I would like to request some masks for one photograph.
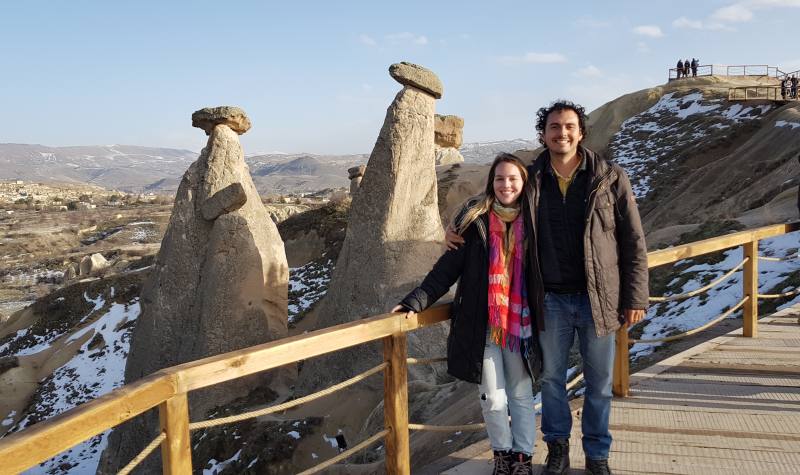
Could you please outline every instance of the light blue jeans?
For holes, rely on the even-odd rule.
[[[566,377],[569,352],[577,332],[586,387],[582,415],[583,450],[589,459],[607,459],[612,439],[608,428],[612,395],[612,383],[615,348],[615,333],[600,338],[596,334],[588,294],[565,294],[545,293],[545,330],[539,332],[539,340],[543,354],[542,393],[542,430],[546,443],[559,439],[569,439],[572,427],[572,417],[567,398]]]
[[[532,455],[536,434],[536,427],[532,381],[525,367],[521,354],[504,349],[491,341],[487,336],[484,352],[481,383],[479,387],[480,403],[492,449],[498,451],[511,450]],[[511,420],[509,424],[509,413]]]

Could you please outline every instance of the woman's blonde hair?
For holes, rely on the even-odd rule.
[[[527,184],[528,178],[527,168],[519,158],[514,155],[507,153],[500,153],[496,157],[491,165],[484,192],[470,199],[466,208],[455,216],[452,226],[460,236],[470,224],[481,215],[489,211],[495,200],[493,184],[495,176],[495,170],[500,163],[510,163],[516,166],[519,170],[523,183],[523,187]]]

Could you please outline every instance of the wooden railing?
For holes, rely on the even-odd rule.
[[[648,267],[652,268],[699,256],[732,248],[742,246],[745,259],[743,273],[743,336],[748,337],[757,337],[758,333],[757,323],[758,313],[758,242],[762,239],[773,237],[800,230],[800,221],[791,223],[775,225],[734,233],[648,253]],[[629,393],[629,342],[627,325],[617,330],[616,339],[615,370],[613,385],[613,391],[616,396],[627,397]]]
[[[733,87],[728,90],[728,101],[745,100],[756,100],[760,99],[765,100],[782,100],[786,99],[781,95],[781,86],[748,86],[744,87]]]
[[[0,472],[17,473],[42,462],[88,439],[153,408],[158,407],[164,439],[161,443],[163,474],[191,474],[191,461],[187,394],[192,391],[376,340],[383,340],[386,367],[384,371],[384,405],[386,469],[389,474],[410,474],[410,461],[407,380],[407,332],[449,320],[450,304],[442,304],[409,318],[402,314],[384,314],[208,358],[165,369],[55,417],[0,440]],[[758,274],[757,269],[758,240],[800,230],[800,221],[789,224],[774,225],[713,238],[649,253],[648,264],[650,268],[742,245],[746,256],[750,258],[745,264],[743,290],[747,300],[744,306],[744,336],[757,337]],[[617,352],[615,364],[614,393],[620,396],[627,396],[629,366],[627,328],[621,328],[617,335]]]

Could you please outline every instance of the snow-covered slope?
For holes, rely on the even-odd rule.
[[[15,357],[19,366],[8,371],[5,377],[39,378],[39,382],[27,399],[13,402],[7,399],[0,429],[0,434],[15,432],[57,415],[109,392],[122,385],[131,332],[139,313],[138,281],[137,275],[114,279],[107,287],[99,281],[80,283],[58,292],[45,302],[36,302],[41,308],[29,309],[28,315],[35,318],[35,322],[0,339],[0,356]],[[94,473],[108,435],[104,433],[88,440],[26,472],[31,474],[60,473]],[[64,318],[54,319],[39,313],[42,307]]]
[[[707,97],[699,91],[665,93],[657,103],[645,111],[626,120],[609,145],[609,157],[624,167],[629,175],[637,198],[645,198],[653,187],[653,182],[677,165],[677,161],[700,142],[708,142],[738,133],[736,129],[745,122],[761,118],[773,108],[772,104],[745,105],[734,103],[715,97]]]
[[[483,142],[463,143],[460,151],[466,163],[490,163],[496,155],[502,152],[512,152],[524,149],[537,149],[540,145],[537,141],[524,139],[515,139],[509,140]]]

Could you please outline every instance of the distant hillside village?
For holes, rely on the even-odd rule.
[[[0,181],[0,207],[10,210],[17,208],[41,210],[59,210],[63,211],[85,209],[93,209],[98,206],[119,206],[140,203],[151,203],[161,200],[170,200],[154,193],[138,194],[130,194],[115,190],[107,190],[96,186],[76,184],[67,184],[61,185],[26,182],[22,180]]]
[[[0,210],[4,210],[4,214],[13,214],[15,210],[52,211],[61,211],[92,210],[99,208],[118,207],[132,207],[151,204],[158,205],[172,205],[175,196],[152,193],[127,193],[122,191],[105,189],[99,186],[82,184],[52,184],[34,183],[21,180],[0,181]],[[261,199],[273,220],[277,223],[296,213],[320,206],[332,201],[339,202],[349,198],[349,192],[344,188],[327,188],[316,192],[309,192],[263,195]],[[360,176],[353,180],[360,181]]]

